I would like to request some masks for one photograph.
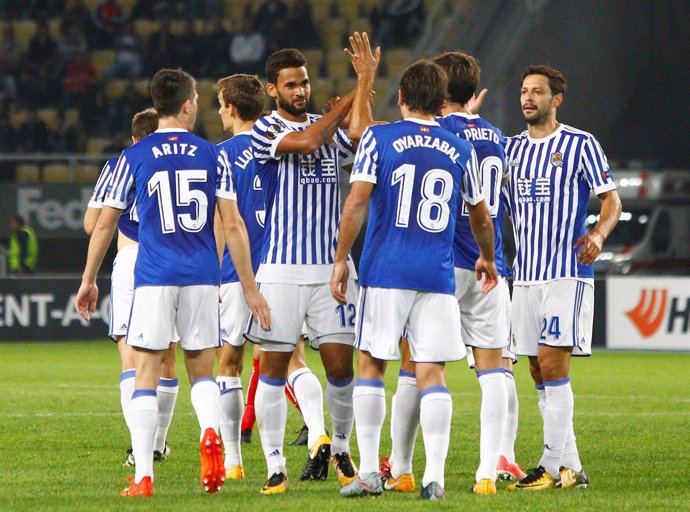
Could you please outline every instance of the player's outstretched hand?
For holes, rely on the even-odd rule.
[[[376,47],[372,53],[371,47],[367,33],[354,32],[349,38],[351,49],[344,48],[344,51],[351,61],[354,69],[358,76],[373,78],[380,61],[381,52],[380,47]]]
[[[589,265],[593,263],[599,255],[604,242],[603,238],[597,231],[593,230],[579,238],[574,247],[575,251],[579,251],[577,254],[577,258],[580,263],[584,265]]]
[[[482,279],[482,275],[484,278],[482,285],[482,290],[485,294],[492,290],[498,284],[498,273],[494,260],[487,260],[480,256],[475,265],[476,277],[478,281]]]
[[[83,281],[78,291],[75,303],[75,307],[81,318],[88,321],[91,319],[90,314],[95,311],[98,297],[98,288],[95,282],[91,283]]]
[[[270,309],[266,300],[257,288],[251,288],[244,291],[245,300],[251,311],[254,318],[259,320],[262,329],[269,331],[271,327],[271,322]]]
[[[334,265],[333,271],[330,282],[331,293],[334,299],[339,303],[344,305],[347,304],[346,292],[347,290],[347,284],[349,277],[349,269],[346,262],[336,262]]]
[[[489,89],[483,88],[478,95],[473,95],[470,99],[468,103],[468,108],[471,114],[478,114],[478,113],[482,106]]]

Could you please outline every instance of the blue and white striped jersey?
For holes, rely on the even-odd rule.
[[[409,118],[395,123],[369,127],[364,133],[358,148],[350,182],[363,181],[375,184],[370,200],[369,218],[360,265],[360,284],[364,286],[415,290],[429,292],[451,294],[455,292],[453,241],[458,209],[462,200],[475,205],[484,198],[476,169],[476,155],[471,145],[440,126],[437,122]]]
[[[577,262],[574,246],[578,239],[585,234],[585,219],[591,190],[597,195],[616,188],[605,155],[596,139],[589,133],[561,124],[553,134],[541,139],[531,139],[526,131],[519,135],[508,138],[506,150],[510,173],[509,190],[509,208],[512,219],[516,248],[516,253],[513,270],[516,284],[528,284],[563,278],[592,278],[594,274],[593,265],[584,266]]]
[[[219,144],[220,147],[226,151],[231,165],[233,185],[237,195],[238,209],[245,223],[249,238],[250,245],[252,266],[255,274],[259,265],[263,243],[265,220],[265,195],[256,172],[250,132],[237,133],[230,139]],[[221,264],[221,283],[239,282],[239,278],[226,245]]]
[[[89,201],[88,207],[93,208],[101,209],[108,189],[108,185],[112,177],[118,158],[111,158],[106,163],[102,169]],[[128,198],[128,205],[123,212],[117,223],[118,230],[131,240],[138,242],[138,222],[134,205],[134,195],[132,192]]]
[[[340,197],[339,168],[352,161],[353,153],[351,142],[343,130],[338,130],[332,139],[311,154],[280,154],[277,148],[282,138],[294,131],[302,131],[322,116],[308,113],[308,120],[302,123],[285,120],[275,111],[256,122],[252,129],[252,140],[257,172],[266,194],[266,231],[261,262],[257,277],[258,282],[277,282],[299,284],[329,283],[332,264],[334,260],[340,216]]]
[[[124,150],[117,163],[103,204],[124,210],[131,189],[134,190],[139,221],[139,251],[134,273],[136,286],[151,286],[220,285],[220,270],[213,227],[216,197],[236,200],[227,154],[214,144],[181,129],[159,129],[133,146]]]
[[[479,176],[481,180],[485,201],[493,222],[495,262],[499,274],[504,276],[508,273],[504,259],[502,239],[502,228],[504,204],[500,197],[502,181],[508,174],[505,158],[505,137],[500,130],[479,116],[457,112],[437,119],[440,125],[465,140],[471,143],[477,155]],[[455,267],[474,270],[476,261],[481,253],[471,231],[468,211],[464,203],[456,223],[454,246]]]

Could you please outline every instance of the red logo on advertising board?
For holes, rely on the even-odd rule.
[[[648,290],[643,288],[640,298],[635,308],[624,313],[632,322],[643,337],[647,338],[655,334],[661,326],[666,310],[668,302],[668,293],[666,289],[659,290],[655,289]]]

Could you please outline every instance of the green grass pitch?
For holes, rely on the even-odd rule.
[[[0,343],[0,510],[96,510],[100,512],[120,510],[241,511],[285,510],[316,511],[383,510],[473,510],[523,511],[648,510],[665,511],[690,510],[690,354],[598,352],[588,360],[574,360],[571,374],[576,398],[575,427],[581,456],[592,485],[589,489],[520,494],[507,492],[502,482],[496,497],[476,497],[468,491],[478,462],[479,386],[464,361],[447,366],[448,383],[454,402],[452,436],[446,468],[446,501],[438,503],[420,502],[416,494],[385,493],[382,497],[356,500],[340,499],[334,474],[325,482],[298,482],[307,451],[302,447],[285,446],[291,486],[286,495],[262,496],[257,492],[267,477],[257,431],[251,445],[242,445],[247,480],[227,483],[219,495],[204,495],[198,481],[198,426],[190,404],[189,387],[179,354],[180,392],[169,437],[172,453],[170,460],[155,465],[155,496],[151,499],[123,499],[118,494],[130,469],[120,466],[130,442],[120,411],[118,383],[119,363],[115,345],[103,340],[88,342],[39,343]],[[519,462],[525,467],[535,465],[542,450],[541,422],[526,363],[522,361],[515,368],[520,400],[520,428],[516,448]],[[286,438],[290,441],[302,423],[296,411],[290,406]],[[420,482],[424,464],[423,443],[419,435],[415,457],[415,474]],[[391,364],[386,379],[388,408],[395,387],[397,364]],[[323,373],[316,354],[309,350],[309,363],[323,382]],[[381,455],[389,452],[388,423],[384,427]],[[357,459],[356,439],[353,434],[352,447]]]

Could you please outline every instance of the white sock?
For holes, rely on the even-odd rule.
[[[120,381],[119,385],[120,389],[120,397],[123,416],[128,427],[131,428],[129,425],[129,412],[132,395],[135,389],[135,369],[129,369],[122,372],[120,376]]]
[[[134,391],[129,409],[129,422],[131,426],[131,438],[134,458],[136,462],[135,469],[135,483],[139,483],[146,476],[153,478],[153,444],[157,421],[158,405],[155,389],[139,389]]]
[[[308,367],[303,367],[291,373],[288,377],[288,382],[292,388],[295,396],[300,407],[304,422],[309,429],[308,440],[308,447],[312,446],[320,436],[325,434],[324,422],[323,395],[321,385],[318,379],[312,371]]]
[[[240,431],[242,418],[244,409],[244,403],[241,380],[239,377],[230,377],[218,376],[216,379],[220,392],[221,423],[220,425],[221,435],[224,445],[224,450],[225,458],[224,463],[226,470],[237,464],[242,464]]]
[[[170,379],[161,378],[157,389],[158,407],[158,423],[154,441],[154,451],[164,452],[167,435],[172,419],[175,406],[179,390],[178,378]]]
[[[546,406],[544,412],[544,449],[542,457],[539,463],[550,474],[555,477],[559,476],[560,461],[572,423],[574,407],[574,399],[569,377],[554,381],[544,381],[546,397]]]
[[[497,368],[477,372],[478,379],[482,393],[480,416],[480,463],[476,473],[476,481],[483,479],[496,480],[496,468],[500,452],[502,435],[506,425],[507,407],[508,400],[505,383],[503,368]]]
[[[366,379],[357,379],[353,392],[353,405],[360,458],[359,474],[378,472],[379,468],[379,450],[381,431],[386,413],[386,406],[384,384],[382,380]]]
[[[452,413],[452,398],[446,386],[431,386],[420,393],[420,421],[425,449],[426,464],[422,482],[423,487],[436,480],[444,488],[444,472],[450,437],[450,432]]]
[[[579,472],[582,470],[582,465],[580,460],[576,442],[576,438],[574,432],[573,424],[571,423],[566,443],[561,458],[560,465]]]
[[[400,370],[396,392],[392,399],[391,408],[391,433],[392,449],[389,461],[393,478],[398,478],[402,475],[412,473],[412,462],[417,433],[419,427],[420,405],[419,391],[416,381],[415,374]]]
[[[504,381],[508,400],[507,405],[507,409],[506,422],[502,437],[500,454],[504,456],[510,463],[515,463],[515,457],[514,446],[517,435],[519,410],[519,405],[514,376],[511,370],[504,370]]]
[[[286,463],[283,453],[283,444],[287,414],[287,406],[284,396],[285,379],[279,379],[269,378],[260,374],[255,397],[255,409],[257,422],[263,450],[266,459],[269,479],[274,473],[283,473],[287,475]]]
[[[205,432],[208,428],[212,428],[217,433],[219,433],[220,421],[220,394],[219,389],[215,381],[212,377],[200,377],[193,382],[191,386],[191,399],[192,405],[196,413],[201,432],[199,439],[201,440]]]
[[[535,387],[538,393],[538,407],[543,421],[545,412],[546,402],[546,394],[544,384],[536,384]]]
[[[352,431],[354,419],[353,398],[353,392],[355,384],[354,375],[339,381],[334,380],[327,375],[326,396],[326,401],[330,415],[332,424],[332,443],[331,452],[333,455],[341,453],[350,453],[350,439]]]

